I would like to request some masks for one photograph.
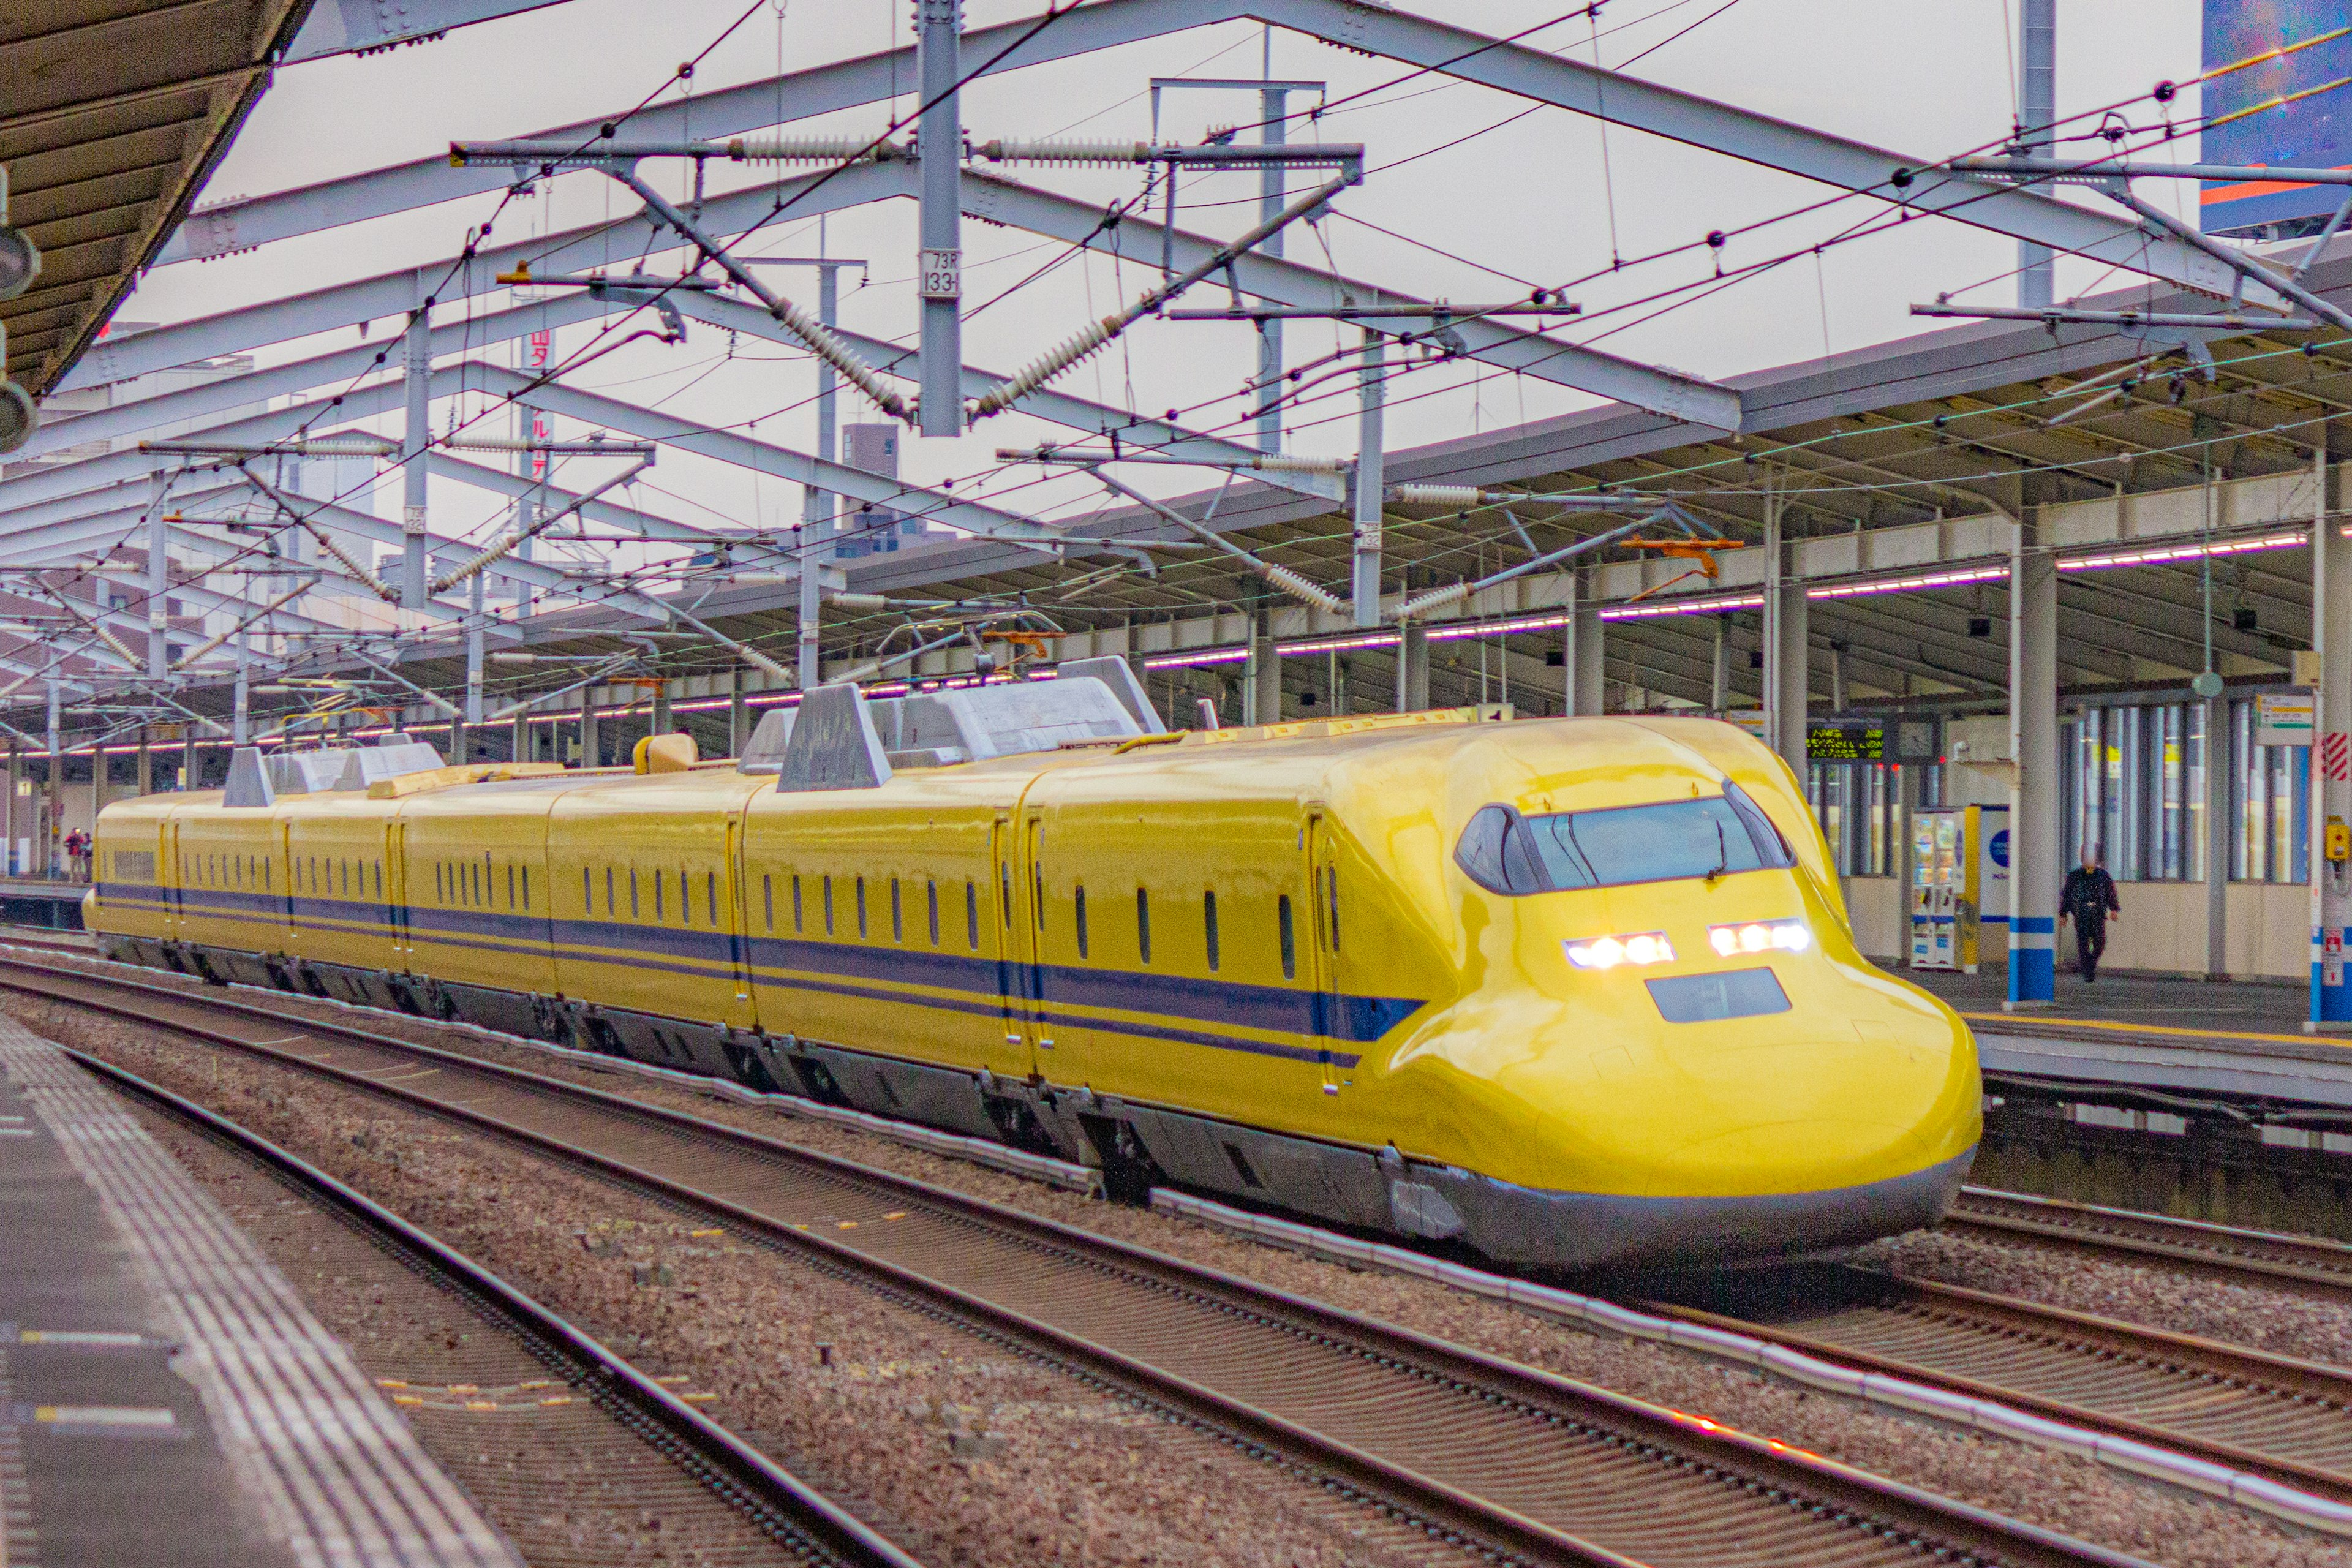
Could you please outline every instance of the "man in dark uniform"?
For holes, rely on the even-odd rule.
[[[2086,983],[2095,982],[2097,964],[2105,946],[2105,922],[2110,918],[2119,918],[2120,907],[2114,881],[2103,867],[2101,853],[2095,846],[2084,845],[2081,864],[2067,875],[2059,907],[2060,920],[2073,918],[2080,970]]]

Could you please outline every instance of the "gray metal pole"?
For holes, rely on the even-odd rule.
[[[1599,605],[1591,599],[1589,575],[1580,570],[1572,575],[1570,617],[1564,635],[1564,711],[1568,716],[1599,717],[1605,709],[1605,648]]]
[[[403,527],[404,554],[401,601],[404,607],[421,608],[427,603],[426,537],[427,528],[427,465],[424,455],[430,442],[430,313],[425,303],[425,273],[417,275],[416,310],[406,330],[404,350],[404,422],[402,444],[404,489]]]
[[[1713,616],[1713,656],[1710,680],[1710,712],[1719,718],[1728,710],[1729,661],[1728,614]]]
[[[1257,322],[1258,345],[1257,383],[1262,406],[1256,419],[1258,445],[1265,453],[1279,453],[1283,444],[1283,416],[1277,402],[1281,393],[1280,378],[1284,364],[1282,322],[1276,317]],[[1261,90],[1261,144],[1271,147],[1286,143],[1286,89],[1270,87]],[[1269,163],[1261,168],[1260,221],[1269,223],[1279,216],[1286,199],[1286,170],[1280,164]],[[1283,257],[1284,234],[1279,228],[1258,245],[1259,253],[1276,258]],[[1271,78],[1272,26],[1265,28],[1263,77]],[[1171,167],[1167,177],[1174,179],[1177,172]]]
[[[158,473],[152,480],[147,547],[147,572],[148,676],[160,682],[169,675],[168,630],[168,549],[167,499],[172,481],[169,472]]]
[[[2314,586],[2313,637],[2320,668],[2315,697],[2315,742],[2305,753],[2312,767],[2310,841],[2313,930],[2309,1032],[2352,1024],[2352,986],[2346,983],[2344,954],[2346,927],[2352,922],[2352,866],[2327,858],[2326,828],[2336,823],[2352,823],[2352,777],[2343,748],[2352,731],[2352,541],[2347,541],[2333,512],[2324,427],[2314,459],[2315,494],[2313,503]]]
[[[926,437],[954,437],[963,430],[960,308],[961,137],[959,92],[961,0],[918,0],[918,68],[924,109],[918,126],[920,156],[919,291],[921,300],[919,353],[920,381],[919,433]]]
[[[2019,145],[2026,156],[2047,156],[2052,149],[2051,132],[2055,118],[2055,64],[2056,0],[2022,0],[2020,26]],[[2053,251],[2048,246],[2021,241],[2019,247],[2018,304],[2023,308],[2040,308],[2053,303],[2054,289]]]
[[[750,737],[750,729],[746,701],[745,673],[739,668],[731,673],[729,714],[729,756],[740,758]]]
[[[1801,782],[1806,777],[1810,688],[1808,602],[1801,579],[1790,575],[1783,536],[1784,500],[1776,482],[1768,489],[1765,507],[1764,676],[1761,697],[1767,744],[1785,760]]]
[[[1429,705],[1428,650],[1426,627],[1420,623],[1407,622],[1401,626],[1401,638],[1397,653],[1397,679],[1396,711],[1423,711]]]
[[[527,705],[517,710],[512,720],[512,736],[510,745],[510,754],[513,761],[520,763],[534,762],[530,709]]]
[[[2058,864],[2057,739],[2057,575],[2055,557],[2041,541],[2039,506],[2025,508],[2011,555],[2011,732],[2012,763],[2010,823],[2011,912],[2007,1008],[2049,1005],[2054,997],[2054,939],[2056,907],[2063,869]]]
[[[236,640],[236,671],[235,679],[232,731],[233,743],[240,746],[250,744],[250,680],[248,639],[241,635]]]
[[[467,681],[463,723],[456,727],[465,736],[467,744],[453,745],[457,762],[470,761],[470,742],[473,732],[482,725],[484,710],[485,615],[485,574],[476,572],[469,580],[469,614],[466,641]]]
[[[1362,628],[1380,625],[1384,475],[1384,339],[1369,329],[1364,331],[1360,394],[1360,449],[1353,479],[1353,547],[1351,584],[1353,623]]]
[[[830,492],[804,487],[798,613],[799,686],[805,691],[821,684],[820,616],[823,562],[830,557],[836,501]],[[821,358],[816,361],[817,458],[831,463],[837,458],[836,377],[831,365]],[[829,265],[819,268],[819,318],[827,328],[837,324],[837,268]],[[823,224],[820,220],[820,247],[823,244]]]
[[[2233,837],[2237,828],[2230,815],[2234,759],[2230,701],[2224,695],[2202,702],[2204,731],[2202,752],[2203,773],[2203,848],[2206,902],[2206,980],[2215,982],[2229,980],[2227,908]]]
[[[47,770],[44,792],[44,809],[40,823],[40,842],[37,847],[45,877],[55,877],[62,757],[60,740],[60,695],[58,682],[53,679],[47,682]]]

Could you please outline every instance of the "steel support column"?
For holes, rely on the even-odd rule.
[[[1270,612],[1262,606],[1255,614],[1250,650],[1249,684],[1246,692],[1244,723],[1272,724],[1280,722],[1283,717],[1279,656],[1272,632]]]
[[[247,639],[241,636],[236,640],[236,666],[234,687],[232,727],[232,742],[239,746],[250,743],[250,674]]]
[[[2040,540],[2040,507],[2028,507],[2013,537],[2011,568],[2011,753],[2013,760],[2010,794],[2011,921],[2007,1009],[2049,1005],[2054,997],[2054,926],[2060,880],[2057,748],[2057,572],[2055,556]]]
[[[136,783],[138,795],[143,797],[153,793],[152,752],[149,727],[142,725],[139,729],[136,756]]]
[[[963,431],[960,316],[961,137],[959,91],[961,0],[918,0],[918,72],[924,106],[918,127],[920,164],[919,291],[920,298],[920,370],[919,433],[926,437],[955,437]]]
[[[468,581],[469,613],[465,644],[467,684],[462,721],[453,724],[452,762],[461,763],[471,760],[473,736],[483,723],[485,643],[485,574],[478,572]]]
[[[2352,1024],[2352,986],[2345,983],[2344,947],[2347,917],[2352,917],[2351,865],[2327,858],[2329,830],[2336,823],[2352,825],[2352,545],[2330,513],[2331,472],[2323,438],[2314,458],[2312,634],[2320,668],[2315,696],[2316,743],[2306,752],[2313,773],[2311,792],[2310,871],[2313,934],[2308,1030]]]
[[[151,481],[147,545],[147,671],[150,680],[162,681],[169,676],[170,666],[168,645],[168,495],[173,482],[170,469],[157,473]]]
[[[2225,694],[2202,702],[2203,727],[2202,761],[2203,783],[2202,808],[2206,920],[2205,980],[2211,982],[2229,981],[2227,912],[2233,826],[2231,816],[2232,751],[2230,702]]]
[[[729,732],[728,753],[730,757],[740,758],[751,731],[746,702],[745,674],[740,667],[730,676]]]
[[[2055,121],[2055,84],[2056,0],[2022,0],[2020,21],[2019,149],[2025,157],[2047,157],[2052,150],[2052,128]],[[2028,309],[2050,306],[2054,297],[2053,250],[2046,245],[2031,240],[2019,241],[2018,305]]]
[[[1709,691],[1709,712],[1719,718],[1728,711],[1729,687],[1729,670],[1728,613],[1712,616],[1712,658]]]
[[[1255,420],[1258,447],[1266,453],[1281,452],[1283,429],[1281,374],[1284,367],[1283,328],[1280,319],[1269,317],[1256,323],[1258,352],[1256,379],[1261,407]],[[1271,87],[1261,90],[1260,142],[1276,148],[1286,144],[1286,89]],[[1280,163],[1269,163],[1261,167],[1260,222],[1270,223],[1279,216],[1286,200],[1286,170]],[[1278,258],[1283,255],[1284,232],[1277,228],[1257,246],[1261,253]],[[1265,32],[1265,76],[1271,77],[1271,26]],[[1176,178],[1176,171],[1171,168],[1168,178]]]
[[[402,444],[404,492],[401,602],[404,608],[421,609],[428,600],[426,553],[428,469],[425,456],[430,441],[431,354],[427,275],[421,270],[416,277],[415,307],[404,335],[403,360],[404,417]]]
[[[513,717],[510,747],[510,759],[519,763],[535,762],[532,731],[530,709],[527,705],[517,710]]]
[[[1370,628],[1380,625],[1384,477],[1384,340],[1369,329],[1364,332],[1360,383],[1360,434],[1359,455],[1353,478],[1351,595],[1354,626]]]
[[[1573,598],[1564,633],[1563,710],[1567,716],[1599,717],[1605,711],[1605,656],[1604,627],[1598,603],[1591,599],[1590,574],[1580,570],[1573,575]]]
[[[592,687],[583,686],[580,696],[579,721],[579,765],[583,768],[601,767],[601,746],[598,732],[598,716]]]
[[[1419,623],[1406,622],[1401,626],[1401,638],[1397,652],[1397,670],[1396,711],[1423,711],[1429,705],[1428,643],[1426,627]]]
[[[674,730],[672,700],[667,679],[655,687],[651,700],[648,724],[648,735],[668,734]]]
[[[63,758],[60,738],[60,684],[53,678],[47,682],[46,725],[47,764],[38,843],[36,847],[44,877],[55,878],[58,868],[58,820]]]
[[[1768,491],[1765,506],[1765,585],[1763,598],[1763,665],[1762,700],[1766,743],[1787,762],[1801,785],[1806,777],[1810,687],[1809,603],[1802,579],[1790,576],[1783,531],[1784,500],[1777,488]]]

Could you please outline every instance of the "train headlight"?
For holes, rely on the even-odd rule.
[[[1715,925],[1709,928],[1710,943],[1718,954],[1726,958],[1776,951],[1793,952],[1804,952],[1811,944],[1811,932],[1801,919],[1780,920]]]
[[[1624,935],[1613,935],[1562,943],[1569,960],[1578,968],[1603,970],[1628,963],[1639,966],[1674,962],[1675,954],[1666,936],[1662,931]]]

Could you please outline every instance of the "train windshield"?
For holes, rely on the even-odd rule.
[[[1529,817],[1499,805],[1482,808],[1465,829],[1455,857],[1465,871],[1492,890],[1516,894],[1597,888],[1732,874],[1793,865],[1793,856],[1777,829],[1738,786],[1727,781],[1724,795]]]

